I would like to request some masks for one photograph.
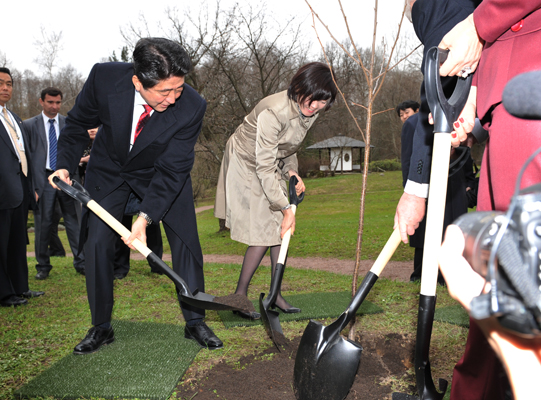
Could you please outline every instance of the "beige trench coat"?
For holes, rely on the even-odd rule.
[[[287,188],[288,172],[292,170],[298,173],[298,164],[296,154],[307,132],[317,117],[302,117],[296,103],[287,97],[287,92],[283,91],[263,99],[244,120],[227,142],[221,167],[217,189],[214,213],[215,217],[225,219],[226,225],[230,230],[232,239],[252,246],[272,246],[281,244],[280,234],[283,217],[281,209],[288,204]]]

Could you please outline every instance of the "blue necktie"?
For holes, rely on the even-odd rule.
[[[56,132],[54,124],[55,120],[53,119],[49,119],[50,126],[49,131],[49,153],[50,169],[55,170],[56,170],[57,152],[57,141]]]

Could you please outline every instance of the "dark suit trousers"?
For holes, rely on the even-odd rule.
[[[66,255],[63,245],[58,235],[58,225],[62,216],[61,211],[60,205],[59,205],[58,200],[55,205],[55,209],[52,223],[50,239],[49,244],[49,255],[62,256]]]
[[[85,244],[87,294],[92,316],[92,325],[98,325],[110,321],[114,300],[113,290],[114,272],[114,264],[117,233],[91,211],[88,211],[87,236]],[[204,292],[204,280],[203,271],[189,250],[180,239],[165,223],[164,226],[171,249],[174,270],[180,277],[186,281],[191,291],[198,289]],[[131,190],[127,184],[124,184],[99,201],[100,206],[109,212],[116,220],[122,220],[126,204]],[[182,303],[180,304],[185,321],[204,317],[204,310],[198,309]]]
[[[36,267],[37,271],[49,271],[53,268],[50,263],[49,250],[49,245],[54,222],[54,217],[56,202],[58,199],[64,220],[67,235],[71,250],[74,256],[74,260],[73,264],[76,270],[80,270],[85,268],[84,252],[79,252],[79,244],[81,213],[81,207],[80,203],[61,191],[54,189],[51,185],[47,184],[44,189],[38,204],[38,209],[35,213],[35,250],[37,262]],[[50,175],[49,171],[46,176]]]
[[[13,295],[19,295],[29,290],[28,281],[28,268],[26,254],[27,238],[27,224],[29,201],[29,189],[26,177],[20,172],[24,195],[22,203],[17,208],[0,210],[0,300]]]
[[[115,265],[114,270],[115,274],[121,274],[126,275],[130,269],[130,248],[118,237],[117,241],[115,259]],[[146,231],[147,239],[147,247],[160,258],[162,258],[163,252],[163,245],[160,226],[158,223],[154,223],[147,227]],[[133,216],[131,215],[123,215],[122,224],[131,231]],[[151,264],[150,266],[152,271],[155,271]]]

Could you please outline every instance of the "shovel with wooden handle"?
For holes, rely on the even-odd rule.
[[[178,292],[181,296],[183,302],[202,309],[213,310],[238,310],[246,312],[255,311],[253,304],[243,296],[239,296],[234,298],[219,298],[203,292],[192,293],[189,288],[186,282],[160,258],[140,241],[140,240],[136,239],[131,243],[140,253],[144,255],[153,266],[158,268],[175,283]],[[121,236],[126,238],[130,236],[131,232],[120,222],[96,202],[92,200],[89,194],[83,186],[76,181],[72,181],[72,187],[55,176],[53,181],[60,189],[71,197],[79,201],[86,206]]]
[[[457,120],[465,105],[468,97],[471,84],[471,75],[464,79],[460,78],[450,99],[446,99],[442,86],[439,71],[440,65],[447,59],[448,51],[433,47],[427,53],[427,62],[425,66],[425,84],[427,98],[434,122],[434,138],[427,211],[426,226],[423,257],[415,355],[415,366],[416,380],[419,397],[412,396],[404,393],[393,393],[392,400],[443,400],[447,386],[447,381],[439,378],[439,392],[436,388],[432,379],[429,358],[430,343],[436,302],[436,289],[438,274],[438,267],[437,254],[441,245],[449,170],[452,124]]]
[[[279,318],[279,312],[270,308],[275,307],[276,300],[281,289],[281,285],[285,269],[285,265],[291,234],[291,229],[288,230],[282,239],[280,251],[275,270],[271,280],[269,292],[266,298],[264,293],[260,293],[259,303],[262,321],[269,336],[279,351],[281,351],[282,346],[286,346],[287,342],[282,330]],[[289,197],[292,210],[295,215],[297,206],[301,203],[304,198],[304,192],[299,196],[297,196],[295,187],[298,182],[297,176],[291,176],[289,183]]]
[[[364,278],[349,306],[341,316],[326,328],[318,322],[311,320],[305,330],[301,339],[295,360],[294,375],[294,389],[297,400],[311,400],[315,399],[336,400],[341,400],[346,397],[353,383],[359,364],[363,348],[357,343],[343,338],[340,333],[350,322],[375,283],[379,276],[401,241],[399,230],[395,229],[370,270]]]

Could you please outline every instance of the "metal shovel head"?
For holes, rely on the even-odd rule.
[[[333,326],[326,327],[315,321],[311,320],[304,332],[297,352],[294,370],[294,387],[295,395],[298,400],[311,400],[315,399],[336,400],[341,400],[346,397],[354,381],[360,362],[362,348],[359,344],[343,338],[339,333],[330,335],[325,331]]]
[[[182,299],[182,301],[192,306],[207,310],[240,310],[245,312],[250,311],[255,311],[252,303],[243,296],[236,296],[218,297],[202,292],[197,291],[191,292],[186,282],[158,256],[151,251],[147,258],[148,262],[155,268],[160,269],[167,277],[173,281]]]
[[[269,336],[279,351],[281,351],[281,347],[287,346],[288,342],[283,333],[280,322],[279,316],[279,312],[268,308],[268,305],[265,304],[265,294],[261,292],[259,300],[259,304],[262,322]]]

